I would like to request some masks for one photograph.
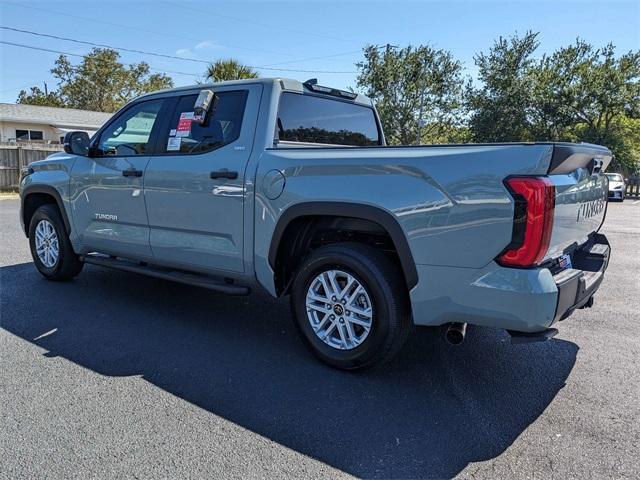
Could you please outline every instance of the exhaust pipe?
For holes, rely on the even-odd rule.
[[[448,328],[445,335],[446,340],[452,345],[460,345],[464,340],[466,332],[467,323],[451,323]]]

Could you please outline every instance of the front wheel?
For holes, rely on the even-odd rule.
[[[412,325],[406,284],[401,272],[384,254],[367,245],[352,243],[325,245],[313,252],[303,263],[294,280],[291,297],[292,310],[296,324],[305,342],[319,359],[333,367],[348,370],[368,368],[392,359],[405,342]]]
[[[73,278],[82,270],[83,264],[73,250],[60,214],[56,206],[50,204],[46,204],[39,207],[33,215],[29,225],[29,240],[31,253],[35,266],[42,275],[50,280],[67,280]]]

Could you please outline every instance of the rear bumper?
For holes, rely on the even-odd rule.
[[[558,299],[554,321],[562,321],[577,309],[587,305],[602,283],[609,262],[610,252],[610,246],[605,235],[601,234],[595,234],[588,243],[572,254],[572,269],[563,270],[553,277],[558,289]]]
[[[589,242],[572,254],[573,269],[567,269],[555,275],[547,268],[528,269],[506,268],[493,262],[481,269],[417,265],[419,278],[418,284],[410,292],[414,322],[417,325],[440,325],[451,322],[460,322],[505,329],[515,332],[535,333],[545,331],[555,322],[568,317],[574,310],[587,304],[600,285],[608,264],[609,246],[604,235],[595,234]]]

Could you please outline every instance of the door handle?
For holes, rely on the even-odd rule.
[[[128,169],[122,171],[122,175],[126,177],[141,177],[143,174],[142,170]]]
[[[213,171],[210,174],[210,178],[213,179],[218,179],[222,178],[227,179],[237,179],[238,177],[238,172],[236,171],[230,171],[226,169],[221,169],[223,170]]]

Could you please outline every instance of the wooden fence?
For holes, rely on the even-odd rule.
[[[628,179],[626,186],[625,192],[625,196],[640,197],[640,177],[633,177]]]
[[[27,142],[20,142],[16,143],[0,143],[0,189],[8,189],[17,188],[19,183],[21,169],[29,165],[31,162],[43,159],[52,154],[63,150],[63,146],[58,144],[42,144]]]

